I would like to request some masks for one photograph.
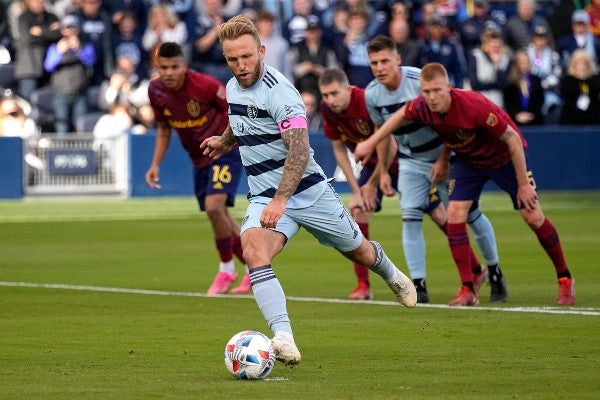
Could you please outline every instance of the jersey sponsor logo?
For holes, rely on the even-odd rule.
[[[249,104],[247,107],[247,114],[249,118],[253,119],[257,118],[258,114],[258,108],[257,106],[253,104]]]
[[[498,116],[494,113],[490,113],[487,118],[486,123],[488,125],[491,127],[493,127],[497,125],[498,121]]]
[[[200,104],[194,100],[190,100],[186,105],[186,108],[189,114],[194,118],[198,117],[200,113]]]
[[[170,119],[168,120],[170,126],[175,129],[183,129],[188,128],[201,127],[207,123],[208,119],[206,115],[205,115],[201,117],[203,118],[195,119],[191,119],[183,121],[181,121]]]
[[[460,130],[456,133],[456,137],[461,140],[460,141],[459,143],[448,143],[446,144],[448,148],[453,149],[459,149],[464,147],[470,143],[474,140],[476,136],[474,132]]]

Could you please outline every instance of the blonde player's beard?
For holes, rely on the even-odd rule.
[[[252,86],[259,80],[261,73],[261,63],[257,63],[256,67],[255,68],[250,76],[250,78],[246,80],[246,81],[250,82],[247,84],[243,83],[241,79],[236,74],[235,76],[238,83],[242,88],[246,89]]]

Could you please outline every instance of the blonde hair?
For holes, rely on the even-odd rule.
[[[156,24],[155,20],[156,16],[159,12],[163,12],[165,14],[168,24],[169,28],[174,28],[180,21],[180,20],[176,13],[173,12],[172,9],[161,3],[157,3],[150,8],[149,13],[148,24],[152,30],[156,28]]]
[[[249,35],[253,37],[259,47],[261,46],[261,41],[256,27],[253,21],[243,15],[237,15],[226,22],[220,25],[218,33],[219,40],[222,44],[226,40],[233,40],[245,35]]]
[[[580,79],[587,79],[592,76],[596,73],[596,65],[594,61],[587,53],[584,49],[577,49],[572,53],[568,64],[567,73]],[[577,76],[579,75],[575,69],[574,65],[576,61],[580,59],[583,59],[587,62],[588,72],[587,76]]]
[[[428,63],[421,69],[420,77],[422,80],[427,82],[439,77],[445,78],[446,80],[450,80],[449,79],[447,71],[443,65],[439,63]]]

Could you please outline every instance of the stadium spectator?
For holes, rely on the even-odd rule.
[[[561,57],[563,68],[567,68],[572,53],[578,49],[583,49],[596,64],[600,61],[600,39],[595,37],[589,30],[589,16],[584,10],[579,10],[574,12],[571,18],[572,33],[559,39],[558,50]]]
[[[110,0],[110,1],[103,2],[102,8],[107,12],[107,14],[112,16],[113,29],[117,29],[125,15],[129,13],[129,18],[135,21],[135,34],[141,36],[146,29],[148,16],[148,3],[144,0]]]
[[[426,34],[421,46],[420,45],[417,67],[421,67],[430,62],[438,62],[446,66],[453,86],[457,88],[462,88],[466,72],[466,62],[465,57],[455,40],[451,37],[446,37],[447,28],[445,19],[434,14],[429,19],[426,24]]]
[[[176,13],[169,7],[165,4],[161,3],[157,3],[150,8],[148,18],[148,24],[142,38],[142,43],[144,50],[150,54],[150,61],[151,67],[155,68],[156,58],[156,54],[161,44],[167,42],[174,42],[183,47],[188,38],[188,31],[184,22],[180,20]]]
[[[26,140],[33,139],[39,135],[39,129],[34,120],[27,115],[23,106],[19,103],[23,101],[13,96],[9,96],[0,99],[0,136],[11,137],[20,137]]]
[[[130,115],[137,123],[140,119],[140,109],[150,104],[148,93],[149,80],[143,76],[139,76],[136,72],[136,68],[140,61],[141,57],[141,53],[137,46],[130,44],[123,44],[117,49],[116,58],[117,63],[115,71],[108,79],[104,80],[100,86],[98,104],[99,108],[104,111],[108,111],[118,104],[123,104],[127,106]]]
[[[262,12],[258,13],[256,22],[255,23],[261,39],[262,43],[269,50],[266,51],[264,60],[266,64],[271,66],[283,73],[286,78],[293,81],[293,75],[292,68],[288,54],[289,48],[289,44],[275,29],[275,16],[267,11]]]
[[[110,111],[100,117],[94,126],[92,131],[94,139],[92,147],[96,152],[103,155],[103,162],[102,166],[108,170],[114,170],[127,167],[122,165],[125,161],[121,154],[116,153],[120,147],[117,142],[118,138],[131,132],[134,124],[129,112],[127,105],[118,103],[110,107]]]
[[[537,5],[536,0],[517,0],[516,11],[516,15],[510,17],[504,27],[505,39],[507,44],[514,52],[527,46],[533,33],[534,28],[541,25],[545,27],[548,32],[552,32],[550,26],[545,17],[536,15],[536,11]]]
[[[138,26],[137,20],[135,14],[130,11],[124,11],[120,13],[121,17],[116,25],[114,32],[112,43],[112,47],[116,55],[121,47],[135,47],[138,51],[140,55],[140,61],[136,68],[136,73],[140,76],[147,77],[149,72],[149,59],[148,52],[143,48],[142,39],[143,32],[139,32],[137,28]]]
[[[338,61],[333,50],[322,41],[322,29],[320,22],[316,16],[310,16],[307,23],[306,37],[291,47],[289,56],[291,65],[293,66],[294,84],[299,92],[310,91],[320,98],[318,86],[318,78],[326,68],[331,68],[338,67]]]
[[[401,57],[403,65],[414,66],[418,63],[418,58],[420,43],[411,37],[410,26],[408,22],[403,18],[395,18],[390,21],[388,29],[389,29],[389,36],[395,43],[397,50]]]
[[[60,22],[56,16],[46,11],[43,0],[24,0],[25,8],[18,18],[18,33],[14,39],[15,55],[15,77],[18,82],[18,91],[20,96],[30,102],[31,93],[37,88],[44,86],[48,83],[48,75],[43,69],[44,58],[49,46],[61,38],[60,27]]]
[[[465,20],[460,26],[459,32],[464,54],[466,55],[470,54],[471,50],[481,45],[481,36],[485,27],[496,26],[501,30],[501,25],[499,21],[490,14],[490,6],[488,0],[473,0],[473,15]]]
[[[337,60],[341,60],[343,56],[343,50],[336,44],[342,43],[346,35],[349,26],[347,25],[349,13],[348,8],[342,5],[336,5],[332,12],[332,25],[323,31],[323,41],[335,51]]]
[[[348,19],[348,28],[342,44],[342,50],[337,53],[343,54],[340,60],[348,77],[350,84],[365,88],[374,77],[370,69],[367,48],[370,37],[367,30],[369,18],[369,15],[365,9],[357,9],[350,12]]]
[[[194,29],[198,15],[196,9],[194,0],[147,0],[151,7],[158,4],[162,4],[169,8],[170,11],[176,14],[177,18],[185,24],[186,30],[190,36]],[[184,45],[182,48],[184,51],[184,56],[188,56],[185,52],[187,50]]]
[[[590,4],[584,9],[588,14],[590,19],[589,30],[598,38],[600,38],[600,0],[591,0]]]
[[[540,77],[533,74],[531,61],[526,49],[521,49],[515,55],[511,67],[508,74],[507,84],[503,91],[504,101],[504,106],[507,113],[518,125],[540,125],[544,124],[544,116],[542,110],[544,103],[544,91]]]
[[[96,64],[96,57],[94,45],[86,41],[86,37],[80,34],[80,21],[77,16],[70,14],[62,18],[60,22],[60,31],[62,38],[56,43],[50,45],[43,64],[44,68],[51,75],[50,83],[54,97],[52,104],[55,120],[55,133],[64,134],[70,132],[75,132],[75,126],[77,119],[81,117],[87,112],[88,106],[86,92],[90,85],[88,71]]]
[[[506,84],[506,79],[511,59],[510,52],[506,47],[500,30],[494,27],[488,27],[483,30],[481,40],[481,45],[473,49],[468,56],[468,77],[471,88],[481,93],[500,107],[503,107],[503,91]]]
[[[238,223],[232,218],[226,207],[233,207],[242,167],[238,148],[215,161],[201,153],[200,145],[205,138],[224,131],[228,122],[228,106],[225,96],[225,87],[215,78],[188,69],[181,47],[174,42],[165,42],[158,50],[158,69],[159,78],[151,81],[148,92],[158,125],[154,153],[151,164],[145,175],[146,182],[151,188],[160,189],[160,165],[169,146],[173,128],[175,129],[194,166],[194,191],[201,211],[205,211],[211,223],[216,247],[220,258],[219,271],[206,294],[213,295],[226,293],[237,278],[233,255],[245,264],[240,242]],[[235,293],[247,293],[251,290],[249,277],[246,273],[239,286],[231,291]]]
[[[379,176],[377,172],[377,155],[372,156],[368,162],[364,164],[359,176],[355,177],[354,161],[352,153],[357,143],[364,140],[374,132],[374,125],[370,118],[365,100],[365,90],[355,86],[351,86],[345,73],[339,69],[327,69],[319,79],[319,86],[323,100],[319,108],[324,121],[323,133],[332,143],[333,153],[337,164],[350,188],[352,194],[348,204],[348,208],[365,238],[369,240],[369,225],[373,212],[380,211],[383,193],[379,188]],[[351,300],[369,300],[373,297],[370,285],[368,268],[362,265],[354,263],[353,268],[358,281],[356,288],[347,297]],[[392,178],[392,182],[397,182],[398,168],[397,142],[391,137],[389,142],[382,144],[382,151],[390,151],[389,157],[393,160],[388,170]]]
[[[297,90],[279,72],[263,63],[264,49],[254,26],[248,19],[235,17],[220,27],[219,35],[228,63],[235,77],[227,85],[227,99],[232,109],[239,104],[256,104],[256,110],[263,117],[253,118],[245,112],[233,112],[230,117],[230,124],[223,134],[206,139],[202,144],[205,154],[215,158],[225,155],[239,140],[242,159],[250,188],[249,203],[241,230],[243,248],[250,272],[250,279],[255,300],[274,336],[272,340],[277,359],[287,365],[299,364],[302,356],[294,342],[290,320],[287,310],[285,293],[273,270],[272,264],[274,257],[282,251],[286,243],[303,227],[318,239],[321,244],[335,248],[353,262],[367,266],[382,277],[405,306],[413,308],[416,304],[416,293],[410,279],[397,269],[378,243],[368,241],[360,232],[356,223],[350,216],[342,202],[329,184],[321,168],[315,161],[309,144],[304,107]],[[253,173],[254,167],[261,165],[262,173]]]
[[[322,129],[323,125],[322,117],[318,110],[319,105],[318,102],[318,98],[316,94],[312,92],[308,91],[304,91],[300,93],[303,103],[305,107],[307,123],[308,125],[307,129],[309,134],[318,132]]]
[[[448,176],[451,151],[457,155],[450,173],[455,185],[449,196],[448,215],[448,229],[449,245],[459,273],[462,285],[451,305],[478,305],[479,299],[473,288],[472,273],[471,248],[466,227],[467,213],[473,203],[478,201],[482,190],[487,181],[491,180],[511,196],[514,209],[519,211],[522,218],[535,234],[540,244],[551,260],[556,273],[558,286],[557,305],[570,307],[575,301],[575,284],[566,262],[557,230],[542,212],[532,173],[528,167],[524,149],[527,145],[516,125],[504,111],[476,91],[453,89],[444,66],[438,63],[425,65],[420,75],[421,96],[403,106],[367,141],[362,143],[365,149],[356,149],[357,160],[361,160],[367,155],[368,143],[375,144],[410,120],[431,127],[447,145],[431,172],[432,179],[436,182]]]
[[[94,86],[98,85],[111,74],[114,68],[114,57],[112,45],[112,20],[110,15],[102,9],[102,0],[79,0],[79,9],[76,14],[81,22],[81,31],[94,46],[97,61],[95,62],[90,79],[90,85]]]
[[[423,217],[426,213],[442,231],[446,234],[446,209],[444,203],[447,199],[449,182],[442,182],[434,186],[430,173],[434,161],[442,151],[443,144],[431,129],[415,124],[408,124],[394,133],[399,145],[400,158],[399,163],[400,167],[397,188],[400,194],[400,206],[402,210],[402,242],[405,258],[417,291],[418,302],[425,303],[430,302],[426,285],[426,255],[425,241],[422,229]],[[365,92],[366,102],[371,119],[378,128],[402,105],[418,96],[419,92],[418,79],[419,70],[413,67],[401,66],[401,60],[392,41],[388,37],[378,36],[369,43],[369,55],[372,69],[377,80],[370,83]],[[468,219],[489,269],[482,268],[474,253],[471,252],[473,280],[477,290],[490,274],[491,300],[495,302],[503,301],[508,297],[504,279],[500,269],[493,228],[476,203],[469,213]],[[388,174],[381,174],[380,186],[386,195],[393,195],[394,191]]]
[[[204,0],[204,8],[197,19],[193,34],[194,45],[192,52],[192,68],[198,71],[212,76],[218,79],[221,83],[225,84],[232,76],[226,64],[222,49],[217,37],[218,28],[225,20],[222,10],[222,0]]]
[[[545,116],[545,123],[550,124],[554,124],[558,122],[558,118],[561,102],[560,95],[558,90],[559,80],[562,74],[562,69],[559,55],[553,48],[549,42],[549,33],[543,25],[539,25],[534,30],[530,43],[527,48],[527,52],[530,58],[531,74],[539,77],[541,80],[545,98],[542,112]]]
[[[282,29],[282,35],[291,45],[295,45],[304,39],[306,35],[306,30],[308,26],[309,16],[320,18],[320,16],[314,6],[313,0],[292,0],[293,12],[292,16],[290,18],[283,20]]]
[[[571,57],[567,68],[560,81],[560,92],[562,97],[563,103],[561,110],[560,121],[560,125],[594,125],[600,123],[600,77],[598,74],[597,65],[584,49],[579,49],[574,51]]]

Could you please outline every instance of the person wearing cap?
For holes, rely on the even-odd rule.
[[[576,49],[583,49],[596,64],[600,61],[600,39],[596,38],[589,30],[589,16],[584,10],[577,10],[572,14],[571,23],[572,33],[559,39],[558,46],[558,50],[561,57],[563,68],[566,69],[569,63],[571,55]]]
[[[481,44],[481,35],[486,27],[491,26],[496,26],[501,30],[502,24],[490,14],[490,8],[487,0],[474,0],[473,5],[473,15],[464,21],[459,27],[461,43],[465,54],[469,54],[472,50]]]
[[[92,43],[85,41],[85,36],[80,34],[80,20],[76,15],[68,14],[61,19],[60,25],[61,39],[50,46],[44,60],[44,70],[50,74],[51,89],[54,95],[53,108],[55,120],[54,126],[56,133],[64,134],[75,131],[75,121],[87,112],[87,102],[85,93],[90,84],[88,72],[96,63],[96,52]]]
[[[426,35],[419,52],[418,59],[416,67],[421,67],[430,62],[438,62],[446,66],[449,75],[454,88],[462,88],[466,72],[466,61],[465,56],[456,41],[452,38],[445,35],[446,29],[446,19],[434,13],[426,23]]]
[[[291,0],[293,11],[292,17],[285,19],[282,25],[282,35],[290,44],[292,46],[298,43],[306,37],[306,29],[308,25],[308,21],[309,17],[314,16],[319,17],[319,14],[314,6],[313,0]]]
[[[308,91],[314,93],[320,101],[320,96],[318,84],[318,80],[323,71],[327,68],[334,68],[340,66],[334,51],[322,41],[322,30],[319,19],[315,16],[310,16],[307,21],[306,34],[305,38],[290,48],[289,57],[293,69],[294,85],[299,92]]]
[[[557,120],[561,101],[558,89],[559,80],[562,74],[562,68],[559,54],[553,48],[550,43],[549,33],[544,25],[539,25],[535,27],[529,44],[526,51],[530,60],[530,72],[532,76],[540,77],[544,93],[544,103],[542,111],[545,116],[546,123],[551,124],[555,124]]]
[[[516,11],[518,12],[508,20],[504,28],[505,38],[506,43],[512,50],[514,52],[527,46],[530,40],[533,30],[536,26],[543,25],[545,26],[548,32],[552,32],[550,26],[546,19],[540,15],[536,15],[536,11],[537,5],[536,0],[517,0]]]

